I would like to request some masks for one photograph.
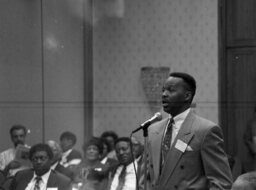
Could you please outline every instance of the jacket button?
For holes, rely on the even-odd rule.
[[[173,187],[176,189],[178,189],[178,186],[176,185]]]
[[[184,165],[182,165],[181,164],[180,169],[184,169]]]

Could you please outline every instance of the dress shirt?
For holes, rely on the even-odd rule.
[[[188,109],[174,117],[173,119],[174,121],[173,125],[172,134],[171,145],[172,145],[182,125],[187,116],[191,109],[190,107],[189,109]],[[169,123],[170,122],[168,122],[167,127]],[[170,117],[171,119],[171,114]],[[165,132],[166,134],[166,131]]]
[[[7,165],[13,160],[14,160],[16,152],[16,149],[15,148],[11,148],[6,150],[2,152],[1,151],[0,158],[0,169],[3,170],[4,170]]]
[[[9,163],[15,159],[16,154],[18,145],[16,148],[11,148],[4,151],[0,153],[0,170],[4,170]],[[14,176],[18,171],[29,168],[31,166],[26,165],[22,165],[19,167],[14,169],[10,169],[8,172],[8,176]],[[28,145],[24,145],[25,147],[29,147]]]
[[[67,161],[67,158],[72,151],[72,149],[71,149],[67,150],[68,151],[62,153],[62,158],[60,162],[60,164],[64,166],[65,167],[67,167],[71,165],[79,165],[77,164],[81,163],[82,160],[79,158],[75,158],[69,161]]]
[[[51,168],[48,172],[41,176],[42,179],[39,184],[40,190],[47,190],[47,183],[51,172]],[[36,182],[36,177],[38,176],[34,173],[33,177],[29,183],[28,184],[25,190],[33,190]]]
[[[52,170],[55,170],[58,164],[58,161],[54,163],[51,167]]]
[[[125,180],[124,185],[122,189],[123,190],[136,190],[136,176],[133,163],[127,165],[126,170]],[[115,173],[113,180],[111,184],[110,190],[116,190],[117,186],[118,186],[119,176],[122,170],[123,166],[122,165],[118,167]],[[135,160],[135,166],[137,170],[137,163]]]

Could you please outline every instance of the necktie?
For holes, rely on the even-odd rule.
[[[161,163],[162,167],[165,161],[166,156],[170,148],[171,141],[172,137],[172,127],[174,123],[174,120],[171,118],[169,121],[166,131],[164,138],[163,136],[162,147],[162,159]]]
[[[121,172],[119,176],[118,186],[117,186],[116,190],[122,190],[123,187],[125,182],[126,168],[126,166],[124,165]]]
[[[41,176],[36,176],[35,181],[36,179],[35,187],[34,185],[34,190],[40,190],[40,183],[42,179]]]

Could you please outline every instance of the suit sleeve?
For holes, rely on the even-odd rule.
[[[213,126],[215,127],[210,128],[206,134],[202,144],[201,151],[201,155],[204,169],[207,180],[208,178],[209,184],[209,188],[210,190],[217,189],[231,189],[232,183],[232,176],[230,168],[227,157],[224,151],[224,145],[221,128],[217,126]]]

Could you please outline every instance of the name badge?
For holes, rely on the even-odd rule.
[[[175,148],[182,152],[185,152],[186,148],[188,145],[184,142],[178,139],[175,145]]]
[[[56,187],[49,187],[51,188],[47,188],[47,190],[58,190],[58,188]]]

